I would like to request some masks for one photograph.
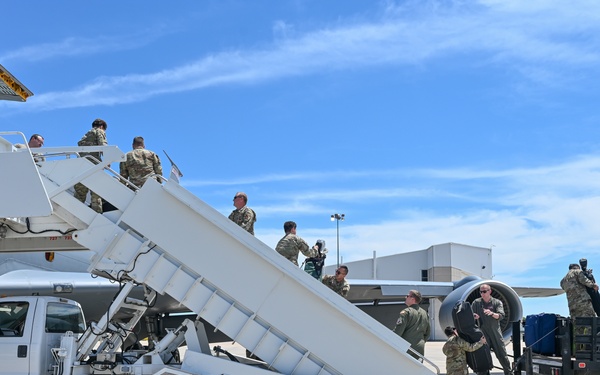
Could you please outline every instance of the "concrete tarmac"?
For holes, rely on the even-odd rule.
[[[433,341],[431,342],[427,342],[425,348],[425,357],[434,363],[439,368],[440,374],[446,374],[446,356],[442,353],[442,348],[445,342],[446,341]],[[492,357],[494,365],[494,369],[489,373],[492,375],[503,375],[504,373],[497,359],[492,352]],[[511,343],[506,349],[509,354],[513,353]],[[433,371],[437,373],[436,369],[428,364],[425,365]],[[512,365],[513,359],[509,355],[509,359]],[[469,374],[474,374],[474,372],[469,369]]]
[[[429,368],[434,374],[446,375],[446,358],[442,351],[445,341],[433,341],[431,342],[427,342],[425,348],[425,357],[435,365],[435,366],[425,362],[425,366]],[[219,343],[211,343],[211,349],[218,344],[223,349],[237,356],[245,356],[245,349],[238,344],[230,342],[223,342]],[[494,369],[489,373],[492,375],[502,375],[504,374],[498,361],[493,352],[492,357],[494,364]],[[512,355],[512,344],[507,345],[507,352]],[[512,364],[513,358],[509,356],[509,359]],[[470,368],[469,370],[469,374],[474,374]]]

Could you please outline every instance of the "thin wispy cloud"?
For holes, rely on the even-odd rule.
[[[584,2],[570,7],[581,7],[580,12],[570,12],[565,15],[552,12],[542,5],[520,7],[516,4],[508,6],[493,2],[484,2],[474,6],[456,5],[449,7],[431,1],[432,6],[425,12],[422,6],[408,7],[388,7],[384,16],[377,20],[341,24],[289,38],[283,33],[278,33],[277,41],[264,49],[217,52],[203,57],[194,62],[149,74],[132,74],[120,76],[99,77],[78,87],[55,92],[41,93],[30,99],[27,110],[45,110],[103,105],[108,106],[143,101],[156,96],[220,86],[257,84],[293,76],[319,74],[328,71],[362,68],[371,66],[424,64],[433,59],[466,53],[478,55],[473,65],[499,64],[525,72],[524,66],[534,66],[548,70],[595,69],[600,60],[599,47],[600,24],[592,14],[600,14],[600,6]],[[74,39],[47,45],[22,49],[7,57],[14,58],[34,55],[37,48],[46,59],[54,53],[98,53],[107,48],[114,48],[120,42],[115,38],[102,44],[97,51],[87,39]],[[282,24],[275,29],[282,30]],[[531,17],[532,13],[541,17]],[[287,24],[284,29],[292,28]]]
[[[272,174],[266,175],[245,177],[226,180],[198,180],[182,181],[182,185],[188,187],[213,186],[234,186],[264,183],[269,183],[285,181],[301,180],[305,180],[308,178],[315,178],[315,176],[308,173],[295,173],[291,174]],[[316,173],[319,175],[322,173]]]
[[[33,62],[51,59],[61,57],[69,57],[93,55],[106,52],[113,52],[130,48],[132,47],[128,42],[118,38],[103,37],[95,38],[70,37],[63,40],[51,43],[46,43],[33,46],[26,46],[0,56],[0,60],[5,61],[28,61]],[[137,46],[141,45],[139,40],[134,42]]]
[[[339,207],[344,207],[345,212],[360,216],[361,225],[353,225],[351,219],[345,225],[346,256],[353,259],[362,259],[365,246],[384,254],[418,249],[423,244],[454,242],[486,246],[488,241],[503,249],[494,260],[500,270],[509,269],[512,257],[517,256],[542,266],[561,256],[560,247],[576,244],[577,248],[594,250],[600,247],[600,240],[589,234],[600,232],[600,222],[595,218],[600,210],[599,181],[600,157],[588,154],[560,163],[528,168],[518,168],[495,171],[460,168],[453,170],[400,170],[333,172],[346,177],[344,184],[315,189],[303,185],[307,178],[319,173],[285,174],[286,179],[295,180],[292,189],[278,190],[277,179],[248,178],[250,189],[261,186],[253,196],[259,200],[261,195],[268,198],[269,204],[252,206],[262,219],[285,216],[298,219],[319,215],[325,220]],[[440,202],[420,209],[414,208],[431,201]],[[360,188],[353,187],[365,180],[368,184]],[[401,233],[411,233],[410,238],[403,238]],[[321,173],[328,177],[332,173]]]
[[[545,247],[556,249],[569,244],[579,244],[582,249],[600,245],[600,240],[589,234],[600,232],[600,223],[596,219],[600,206],[600,197],[594,187],[600,179],[597,173],[599,159],[596,155],[580,156],[573,161],[527,169],[523,168],[492,173],[473,170],[469,175],[476,179],[487,178],[480,187],[452,183],[446,175],[431,174],[425,179],[403,183],[404,187],[388,185],[380,179],[372,179],[370,184],[378,186],[358,189],[348,182],[344,186],[311,190],[302,186],[281,193],[267,183],[263,184],[255,195],[268,196],[269,205],[254,207],[263,219],[283,214],[298,218],[319,214],[326,219],[337,205],[362,216],[362,224],[346,233],[360,233],[363,239],[350,236],[349,254],[362,251],[364,243],[368,242],[387,254],[392,254],[400,248],[407,250],[424,243],[433,243],[449,241],[479,245],[490,241],[505,249],[497,263],[501,265],[510,263],[510,256],[525,250],[541,264],[545,264],[543,258],[549,255]],[[418,200],[425,201],[438,200],[440,204],[416,210]],[[410,239],[402,239],[399,233],[411,233]],[[372,172],[388,176],[392,171]],[[457,173],[460,182],[466,175]],[[344,226],[352,225],[351,221]]]
[[[413,187],[376,189],[368,188],[348,189],[348,186],[357,185],[345,183],[342,194],[337,191],[303,192],[301,196],[307,199],[356,199],[370,196],[377,197],[402,196],[429,196],[433,195],[460,196],[460,194],[444,192],[440,188],[433,189],[428,186],[445,186],[449,183],[456,182],[466,183],[476,181],[488,182],[492,186],[516,186],[520,189],[535,190],[542,189],[547,193],[557,190],[567,190],[573,193],[584,191],[594,191],[600,187],[600,155],[581,155],[571,160],[549,165],[500,169],[496,170],[467,167],[439,169],[429,168],[417,169],[366,170],[308,171],[302,172],[240,177],[224,180],[199,180],[183,181],[182,184],[187,187],[234,186],[266,185],[294,181],[319,181],[325,179],[332,179],[343,182],[370,179],[375,180],[377,184],[383,183],[392,185],[401,183],[405,186],[407,178]],[[419,189],[419,185],[428,187]],[[579,183],[586,180],[585,184]]]
[[[116,35],[114,36],[102,35],[95,37],[82,37],[72,36],[58,41],[26,46],[20,48],[0,55],[0,61],[13,63],[22,62],[37,62],[51,59],[81,57],[117,52],[139,48],[149,44],[168,33],[173,33],[174,29],[167,30],[166,28],[158,27],[152,29],[146,29],[142,31],[127,35]]]
[[[352,201],[369,199],[370,200],[380,200],[392,198],[404,198],[433,197],[431,196],[444,197],[455,196],[457,195],[440,190],[426,187],[422,188],[393,188],[349,189],[344,187],[332,191],[312,192],[305,192],[294,195],[294,198],[298,200],[315,200],[331,202],[332,201]]]
[[[272,204],[256,209],[264,217],[283,212],[297,219],[318,212],[326,222],[335,202],[344,201],[343,208],[362,216],[362,207],[371,207],[357,223],[353,223],[353,215],[349,215],[340,232],[344,261],[369,258],[374,250],[380,256],[422,249],[424,245],[453,242],[485,247],[494,247],[494,268],[507,280],[519,280],[520,274],[534,268],[543,268],[576,251],[592,256],[600,254],[600,223],[596,216],[600,210],[599,177],[600,158],[596,155],[579,156],[572,160],[538,167],[508,169],[495,172],[472,169],[458,169],[447,174],[413,170],[413,175],[421,174],[428,177],[414,182],[408,187],[386,187],[355,189],[347,187],[308,191],[299,188],[297,192],[289,191],[277,202],[276,196],[268,192]],[[392,210],[387,202],[396,197],[401,199],[409,197],[410,201],[439,198],[443,202],[440,207],[414,208],[418,206],[399,204]],[[452,175],[458,182],[469,178],[483,180],[482,191],[472,196],[463,190],[465,185],[452,185]],[[310,239],[323,237],[323,229],[303,228],[303,235]],[[263,240],[274,247],[277,234],[266,227]],[[448,210],[443,207],[451,201],[461,203]],[[372,185],[381,185],[381,180],[374,179]],[[392,171],[379,171],[384,176]],[[257,236],[263,236],[259,228]],[[429,184],[437,189],[428,189]],[[403,201],[394,199],[395,204]],[[420,190],[418,185],[426,186]]]
[[[284,173],[242,177],[237,177],[233,179],[221,180],[194,180],[182,181],[182,184],[187,187],[216,186],[243,185],[263,183],[272,183],[284,181],[319,181],[325,178],[340,180],[345,180],[369,177],[370,178],[375,178],[391,179],[404,178],[418,175],[422,173],[430,173],[427,171],[423,172],[419,171],[404,169],[397,169],[395,170],[371,170],[367,171],[355,170],[317,171],[311,171],[291,173]]]

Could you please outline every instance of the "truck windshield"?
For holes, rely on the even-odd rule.
[[[5,302],[0,304],[0,337],[20,337],[22,336],[28,309],[30,304],[26,302]]]
[[[69,331],[76,333],[83,333],[85,330],[85,323],[81,309],[77,305],[73,305],[61,303],[49,303],[48,305],[46,319],[46,332],[53,333],[63,333]]]

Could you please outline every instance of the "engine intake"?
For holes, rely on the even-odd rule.
[[[444,300],[440,308],[439,317],[439,321],[442,328],[454,325],[452,317],[452,310],[458,301],[467,301],[471,303],[476,299],[480,297],[479,288],[482,284],[489,284],[492,290],[492,297],[500,300],[503,304],[505,316],[500,322],[500,327],[505,341],[509,340],[512,334],[512,322],[519,321],[522,319],[522,306],[518,295],[511,287],[501,282],[493,280],[484,280],[474,276],[469,276],[456,283],[454,289]]]

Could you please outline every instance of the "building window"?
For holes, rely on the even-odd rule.
[[[429,281],[428,278],[428,270],[421,270],[421,281]]]

